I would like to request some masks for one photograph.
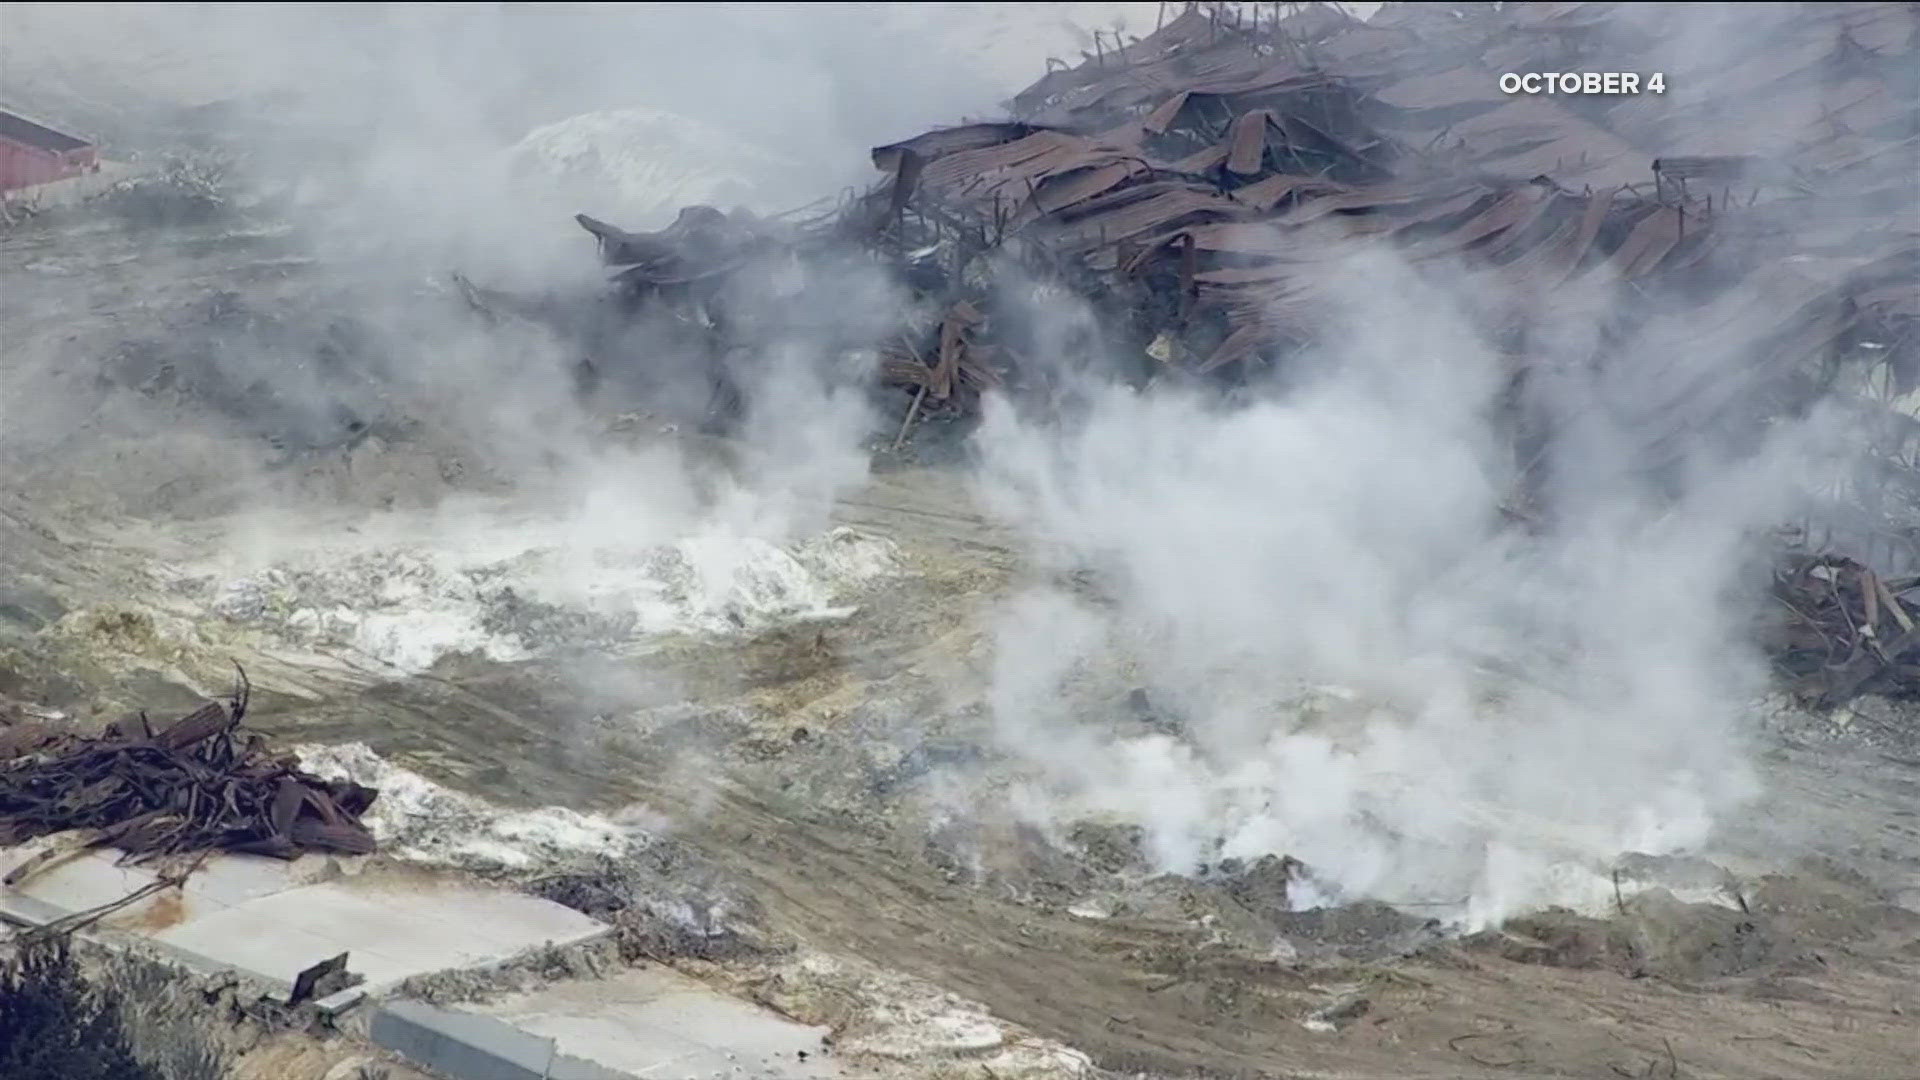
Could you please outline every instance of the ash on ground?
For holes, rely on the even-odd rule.
[[[492,661],[517,661],[571,647],[621,648],[668,635],[724,635],[755,633],[780,625],[843,618],[854,610],[842,599],[893,569],[895,556],[890,542],[841,527],[807,540],[782,545],[753,538],[703,537],[637,550],[535,548],[502,558],[476,560],[419,545],[300,556],[221,584],[207,584],[212,611],[305,646],[349,649],[409,674],[425,671],[448,655],[476,655]]]

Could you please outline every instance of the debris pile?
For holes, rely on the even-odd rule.
[[[913,350],[922,363],[889,363],[885,374],[943,401],[962,387],[988,385],[1036,344],[979,325],[992,260],[1014,244],[1093,301],[1146,370],[1244,378],[1314,344],[1324,329],[1324,287],[1345,240],[1387,242],[1415,266],[1465,263],[1500,275],[1510,304],[1490,336],[1508,345],[1517,381],[1530,363],[1528,327],[1556,315],[1556,294],[1572,284],[1680,298],[1720,320],[1736,320],[1763,349],[1745,378],[1776,381],[1807,357],[1829,358],[1859,339],[1902,347],[1883,357],[1903,392],[1920,384],[1920,246],[1914,229],[1882,229],[1885,211],[1913,203],[1911,136],[1920,128],[1920,100],[1906,90],[1920,21],[1906,5],[1797,5],[1770,49],[1736,66],[1742,90],[1713,80],[1713,102],[1766,118],[1767,147],[1745,146],[1704,108],[1670,107],[1667,96],[1576,98],[1502,94],[1498,72],[1571,70],[1561,61],[1603,48],[1622,71],[1656,51],[1655,29],[1602,3],[1487,6],[1389,5],[1366,24],[1319,5],[1271,19],[1256,5],[1188,9],[1150,37],[1049,75],[1014,99],[1016,122],[944,129],[874,151],[874,164],[890,177],[866,204],[880,235],[903,252],[936,251],[930,284],[958,296],[946,321]],[[1685,387],[1682,413],[1697,423],[1743,399],[1739,386]],[[1813,71],[1848,79],[1844,107],[1831,116]],[[1792,255],[1798,265],[1779,274],[1762,268]],[[990,337],[1003,347],[969,368]],[[1612,304],[1630,316],[1654,305]]]
[[[1869,353],[1901,394],[1920,385],[1920,237],[1888,219],[1911,207],[1920,106],[1920,17],[1907,4],[1778,5],[1751,55],[1730,50],[1719,67],[1689,73],[1690,88],[1592,97],[1504,94],[1499,72],[1581,70],[1574,58],[1604,53],[1612,69],[1658,71],[1666,15],[1626,4],[1388,5],[1366,23],[1326,6],[1188,5],[1151,35],[1052,70],[1011,102],[1011,119],[942,129],[873,150],[883,181],[871,191],[803,225],[694,206],[663,232],[633,233],[581,215],[610,266],[625,313],[669,305],[710,340],[715,361],[742,347],[740,303],[727,284],[760,260],[850,244],[885,266],[919,301],[894,338],[877,344],[879,380],[911,395],[914,411],[965,410],[989,387],[1032,388],[1061,346],[1021,316],[1020,285],[1060,286],[1095,309],[1100,339],[1085,349],[1137,381],[1200,376],[1233,383],[1276,368],[1320,337],[1328,271],[1349,240],[1389,243],[1415,266],[1472,265],[1504,278],[1510,296],[1491,337],[1505,344],[1518,382],[1533,363],[1527,329],[1556,314],[1556,297],[1611,289],[1618,299],[1669,297],[1701,312],[1700,336],[1737,324],[1759,350],[1740,379],[1676,377],[1668,426],[1710,423],[1813,363]],[[469,300],[512,311],[512,299],[468,289]],[[1659,304],[1613,304],[1641,318]]]
[[[346,781],[327,782],[299,770],[295,759],[268,755],[260,735],[241,728],[248,696],[243,688],[228,702],[213,702],[155,731],[144,713],[116,722],[96,735],[82,735],[31,722],[0,730],[0,847],[51,834],[83,829],[86,846],[117,848],[135,862],[220,850],[291,859],[309,850],[364,854],[374,850],[374,839],[358,820],[377,798],[378,791]]]
[[[1533,389],[1603,371],[1633,391],[1603,403],[1625,435],[1623,466],[1648,476],[1669,475],[1709,438],[1751,446],[1775,419],[1839,399],[1857,410],[1894,479],[1876,484],[1875,514],[1911,515],[1920,505],[1911,451],[1920,423],[1920,234],[1912,215],[1920,187],[1920,9],[1901,3],[1767,5],[1707,50],[1674,47],[1701,28],[1686,6],[1568,3],[1386,5],[1364,22],[1326,5],[1166,4],[1162,24],[1146,38],[1099,42],[1077,65],[1059,64],[1010,102],[1008,118],[934,130],[872,151],[881,182],[810,219],[770,220],[709,207],[688,207],[669,229],[639,234],[581,215],[615,277],[588,325],[553,304],[461,285],[482,312],[592,327],[586,364],[597,375],[689,354],[710,366],[709,420],[740,403],[753,356],[792,335],[796,315],[831,322],[836,312],[765,302],[769,267],[856,258],[881,269],[907,296],[893,331],[861,344],[904,417],[898,447],[919,418],[968,415],[989,390],[1047,410],[1061,400],[1059,373],[1099,365],[1134,385],[1169,382],[1226,388],[1290,374],[1337,331],[1337,266],[1358,244],[1384,248],[1434,278],[1485,277],[1477,319],[1506,362],[1503,426],[1521,475],[1508,507],[1517,521],[1535,521],[1566,415]],[[1888,666],[1871,686],[1907,678],[1884,636],[1866,641],[1852,600],[1844,624],[1822,621],[1839,608],[1814,604],[1820,652]],[[1638,93],[1534,94],[1502,90],[1503,72],[1638,71]],[[651,319],[680,336],[638,350],[608,329]],[[1092,314],[1064,332],[1059,312],[1077,304]]]
[[[1772,595],[1788,612],[1770,643],[1779,669],[1797,681],[1797,690],[1830,706],[1840,705],[1860,694],[1920,695],[1920,625],[1916,625],[1915,589],[1920,589],[1920,576],[1885,578],[1853,559],[1830,555],[1810,555],[1792,559],[1776,571]]]

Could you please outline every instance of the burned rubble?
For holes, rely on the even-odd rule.
[[[691,404],[720,429],[783,395],[754,385],[795,327],[844,357],[890,415],[895,452],[936,419],[964,428],[994,394],[1039,413],[1071,408],[1075,369],[1237,401],[1282,386],[1330,354],[1327,285],[1342,247],[1390,248],[1418,267],[1504,278],[1483,316],[1511,387],[1502,430],[1526,476],[1502,507],[1514,532],[1551,528],[1554,422],[1530,392],[1563,367],[1606,363],[1650,321],[1677,318],[1715,358],[1714,324],[1736,323],[1762,344],[1734,364],[1695,362],[1683,335],[1652,361],[1660,406],[1641,418],[1643,468],[1657,470],[1703,432],[1746,434],[1819,401],[1848,398],[1879,471],[1837,499],[1858,519],[1848,536],[1805,530],[1752,579],[1771,658],[1796,691],[1824,705],[1920,690],[1920,557],[1911,541],[1914,244],[1890,215],[1912,117],[1863,92],[1828,146],[1788,147],[1743,145],[1739,122],[1620,101],[1499,97],[1496,72],[1593,55],[1609,5],[1391,6],[1365,25],[1325,8],[1178,9],[1151,39],[1109,43],[1022,94],[1007,121],[942,130],[874,150],[880,183],[836,206],[782,219],[698,206],[657,232],[579,216],[611,278],[604,293],[535,297],[456,277],[476,326],[531,321],[576,341],[582,394],[631,394],[653,364],[704,372],[712,394]],[[1138,825],[1072,818],[1067,838],[941,821],[915,860],[923,804],[950,797],[939,780],[1006,767],[944,703],[910,694],[934,650],[909,653],[910,677],[882,682],[863,633],[913,643],[890,609],[765,652],[729,651],[717,663],[754,684],[750,707],[700,684],[617,740],[614,679],[546,680],[547,666],[465,663],[277,722],[283,732],[417,731],[400,745],[453,768],[474,791],[582,800],[605,788],[677,811],[691,804],[687,772],[659,764],[714,745],[727,783],[684,842],[715,863],[712,886],[655,845],[517,880],[524,890],[615,926],[609,945],[406,983],[402,992],[441,1004],[605,973],[615,961],[694,968],[850,1037],[869,1007],[789,954],[791,943],[914,972],[1089,1053],[1101,1070],[1381,1072],[1380,1062],[1433,1071],[1530,1066],[1566,1071],[1766,1073],[1734,1052],[1793,1036],[1781,1059],[1873,1045],[1850,1012],[1831,1041],[1802,1030],[1831,1019],[1797,999],[1800,1029],[1747,1018],[1721,1003],[1777,985],[1833,939],[1804,926],[1852,919],[1873,900],[1812,898],[1801,921],[1751,877],[1715,899],[1621,859],[1607,911],[1530,916],[1463,939],[1434,917],[1468,904],[1461,892],[1382,889],[1350,902],[1281,851],[1324,861],[1298,837],[1276,833],[1268,855],[1161,868]],[[369,790],[315,779],[256,743],[242,693],[169,725],[138,718],[95,735],[51,734],[0,714],[0,834],[115,846],[141,862],[220,851],[362,850]],[[1914,40],[1889,34],[1866,6],[1775,15],[1825,51],[1811,82],[1841,70],[1900,95]],[[297,425],[253,386],[193,379],[186,333],[173,351],[123,361],[226,400],[300,450],[358,437],[384,415],[371,405]],[[1075,715],[1182,753],[1207,737],[1206,715],[1149,673],[1127,670],[1124,701]],[[844,325],[786,271],[855,265],[895,287],[892,327]],[[1595,1008],[1633,1018],[1616,1042],[1673,1031],[1674,1015],[1715,1032],[1643,1059],[1574,1041]],[[308,330],[254,299],[213,295],[202,321],[300,345]],[[553,640],[600,637],[564,608],[520,597],[507,620]],[[1609,311],[1602,344],[1571,358],[1543,343],[1556,319]],[[1855,765],[1822,763],[1811,787],[1865,817],[1896,806],[1848,787]],[[325,335],[344,382],[377,362],[348,322]],[[966,613],[980,592],[941,588],[902,594],[904,605]],[[1802,89],[1756,81],[1741,107],[1779,108]],[[885,481],[923,485],[927,505],[951,496],[915,469]],[[405,786],[358,774],[406,815]],[[1672,986],[1712,980],[1716,1013]],[[1087,312],[1066,338],[1049,305]],[[1012,1076],[969,1046],[960,1064]],[[1079,593],[1114,604],[1089,570]],[[414,857],[381,827],[385,858]],[[1763,811],[1801,814],[1785,789]],[[734,885],[770,913],[736,910]],[[1848,833],[1809,815],[1825,844]],[[1617,569],[1668,577],[1644,558]],[[857,684],[818,675],[859,666]],[[1831,1057],[1834,1075],[1869,1057]],[[590,726],[592,756],[569,742]]]
[[[1773,597],[1788,615],[1777,623],[1771,642],[1779,670],[1796,680],[1795,688],[1827,706],[1839,705],[1862,693],[1911,693],[1920,683],[1920,631],[1909,608],[1920,579],[1912,576],[1887,578],[1854,560],[1832,554],[1787,557],[1774,576]]]
[[[876,340],[835,342],[871,358],[867,379],[903,416],[895,449],[929,416],[968,418],[991,390],[1027,408],[1057,408],[1066,371],[1099,365],[1123,381],[1236,389],[1292,379],[1336,327],[1328,317],[1337,261],[1357,245],[1384,245],[1421,272],[1488,274],[1500,298],[1479,314],[1506,362],[1507,435],[1519,478],[1508,511],[1522,527],[1542,512],[1564,410],[1538,404],[1556,379],[1613,365],[1637,391],[1612,407],[1634,440],[1631,467],[1657,477],[1709,440],[1751,443],[1772,420],[1840,399],[1859,412],[1884,470],[1853,499],[1875,509],[1862,535],[1908,547],[1920,476],[1908,463],[1919,422],[1896,403],[1920,388],[1920,230],[1899,224],[1920,167],[1920,19],[1904,4],[1782,5],[1768,11],[1767,45],[1688,76],[1713,92],[1576,97],[1502,94],[1498,72],[1559,70],[1600,54],[1617,70],[1656,70],[1664,57],[1661,12],[1603,3],[1387,6],[1364,23],[1323,5],[1167,5],[1160,28],[1140,40],[1106,42],[1013,97],[1008,119],[933,130],[871,152],[881,182],[835,206],[780,220],[690,206],[665,230],[638,233],[580,214],[612,276],[607,294],[582,307],[519,298],[460,280],[466,299],[489,318],[521,317],[584,331],[583,388],[686,349],[634,349],[622,333],[646,323],[706,360],[706,422],[724,428],[739,413],[767,346],[823,312],[776,298],[773,269],[840,259],[880,268],[907,298],[895,329]],[[1831,702],[1862,690],[1915,691],[1901,617],[1913,603],[1905,562],[1881,567],[1871,605],[1795,604],[1805,631],[1780,653],[1782,669],[1800,675],[1816,651],[1846,671],[1818,692]],[[1093,316],[1068,336],[1036,317],[1037,296],[1083,305]],[[1606,312],[1593,345],[1573,353],[1554,343],[1556,320],[1588,318]],[[1622,366],[1613,354],[1654,347],[1664,359]]]
[[[815,254],[833,243],[852,243],[886,266],[937,314],[881,346],[881,381],[956,407],[1041,366],[1003,287],[1016,272],[1062,284],[1101,313],[1113,354],[1140,353],[1142,369],[1246,379],[1314,343],[1316,287],[1333,253],[1328,234],[1390,243],[1417,265],[1460,259],[1499,270],[1529,303],[1511,318],[1551,316],[1553,294],[1570,282],[1614,279],[1622,291],[1679,295],[1695,308],[1738,294],[1778,325],[1755,338],[1779,343],[1781,365],[1866,337],[1894,350],[1881,358],[1904,391],[1916,381],[1911,284],[1920,254],[1910,230],[1882,228],[1878,216],[1912,193],[1904,138],[1920,119],[1905,97],[1912,19],[1897,5],[1808,6],[1789,30],[1860,84],[1859,98],[1835,116],[1806,120],[1803,145],[1762,156],[1660,156],[1658,147],[1724,141],[1669,117],[1656,127],[1643,122],[1644,100],[1626,98],[1598,117],[1591,107],[1500,95],[1488,70],[1544,63],[1602,25],[1608,4],[1533,5],[1459,22],[1429,5],[1392,5],[1367,24],[1319,7],[1273,21],[1192,6],[1148,38],[1048,76],[1013,99],[1015,120],[937,130],[873,151],[879,186],[804,224],[763,222],[744,212],[692,206],[663,231],[634,234],[581,214],[631,312],[652,304],[701,306],[696,318],[719,340],[731,331],[723,286],[765,255]],[[1759,259],[1844,249],[1776,283],[1752,279]],[[1754,85],[1755,94],[1792,113],[1810,88],[1792,75]],[[1542,55],[1517,54],[1516,28]],[[1515,349],[1515,378],[1525,376],[1525,348]]]
[[[229,701],[214,701],[157,729],[144,713],[116,721],[94,735],[32,721],[0,728],[0,846],[14,845],[45,836],[76,831],[81,848],[118,848],[132,864],[226,850],[292,860],[308,850],[363,855],[375,850],[374,837],[358,820],[379,795],[375,790],[346,781],[327,782],[302,771],[294,758],[270,754],[263,735],[243,728],[248,696],[244,683]],[[63,853],[58,847],[12,870],[6,883],[15,884]]]

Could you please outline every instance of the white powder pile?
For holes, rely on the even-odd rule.
[[[504,811],[475,797],[444,788],[417,774],[386,761],[362,743],[334,746],[304,745],[293,748],[303,768],[327,780],[344,779],[380,790],[379,798],[361,820],[373,834],[383,855],[405,861],[482,872],[522,872],[560,865],[583,856],[609,855],[617,857],[645,845],[659,823],[648,816],[617,819],[555,807],[526,811]]]
[[[758,539],[713,535],[684,540],[650,552],[638,562],[615,552],[597,552],[587,576],[571,566],[555,566],[529,583],[542,601],[578,605],[593,613],[612,616],[632,614],[639,634],[686,632],[717,633],[763,630],[779,623],[843,617],[853,610],[835,602],[852,587],[887,574],[896,562],[892,544],[844,528],[783,548]]]
[[[783,546],[759,539],[709,534],[640,549],[541,547],[507,557],[472,558],[415,544],[286,556],[269,568],[216,586],[209,606],[229,619],[264,628],[302,647],[349,651],[410,674],[422,672],[447,655],[473,655],[500,662],[536,657],[544,650],[584,645],[614,648],[664,635],[746,635],[788,623],[841,618],[853,613],[841,600],[864,583],[890,573],[898,561],[895,547],[887,541],[844,528]],[[471,549],[499,551],[494,544],[476,542]]]
[[[517,640],[488,632],[484,627],[485,589],[475,576],[454,570],[426,551],[402,549],[355,554],[327,564],[301,560],[228,583],[212,602],[213,611],[238,621],[262,625],[301,645],[348,648],[408,672],[423,671],[445,654],[472,653],[505,662],[525,655]]]

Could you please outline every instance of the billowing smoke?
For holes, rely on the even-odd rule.
[[[984,497],[1028,536],[1043,567],[1092,587],[1035,586],[1008,605],[999,622],[992,706],[1000,739],[1037,769],[1038,804],[1061,821],[1092,813],[1139,821],[1160,868],[1187,873],[1224,858],[1289,854],[1306,862],[1325,896],[1448,906],[1476,925],[1549,902],[1590,906],[1607,897],[1607,866],[1623,851],[1668,852],[1700,846],[1720,819],[1757,792],[1739,718],[1763,687],[1764,669],[1744,644],[1747,610],[1733,601],[1755,533],[1786,513],[1819,424],[1785,427],[1740,457],[1706,442],[1658,486],[1630,467],[1644,441],[1629,412],[1610,411],[1597,376],[1565,375],[1538,403],[1564,433],[1553,499],[1528,528],[1514,521],[1520,470],[1501,424],[1508,366],[1476,317],[1486,297],[1439,285],[1376,251],[1348,258],[1325,292],[1329,342],[1292,389],[1233,406],[1175,391],[1093,386],[1082,414],[1056,430],[993,408],[979,439]],[[1129,687],[1174,726],[1116,738]],[[1657,326],[1620,346],[1620,356],[1667,355]],[[1739,364],[1745,342],[1731,337],[1711,365]],[[1566,343],[1594,340],[1563,314]]]
[[[572,549],[547,576],[571,600],[616,578],[601,552],[657,548],[697,534],[726,542],[678,551],[673,571],[697,594],[765,553],[753,545],[817,531],[831,499],[866,476],[871,348],[903,304],[877,271],[853,261],[769,270],[745,319],[789,328],[743,355],[700,353],[671,325],[596,337],[602,271],[572,212],[651,229],[688,201],[780,212],[866,178],[866,148],[982,112],[1086,36],[1055,24],[1126,16],[1143,33],[1157,5],[754,5],[331,5],[8,9],[7,91],[135,144],[198,122],[244,150],[229,168],[257,253],[236,265],[276,287],[208,296],[235,264],[209,265],[219,228],[125,251],[128,277],[75,300],[56,251],[11,284],[45,291],[47,318],[8,326],[8,452],[182,506],[172,473],[244,474],[246,495],[285,493],[308,451],[350,451],[338,492],[360,503],[382,487],[371,445],[446,444],[422,490],[437,498],[462,462],[508,491],[561,503],[536,529],[488,510],[439,518],[438,555],[459,549],[463,592],[537,543]],[[1487,326],[1494,285],[1441,286],[1380,254],[1352,258],[1323,291],[1330,323],[1310,364],[1232,406],[1200,392],[1112,385],[1059,358],[1074,409],[1045,423],[990,398],[979,438],[982,498],[1030,539],[1037,562],[1081,583],[1027,588],[1002,611],[989,699],[1001,741],[1037,771],[1022,804],[1057,820],[1104,813],[1141,820],[1159,866],[1182,872],[1221,858],[1284,852],[1305,861],[1327,896],[1454,904],[1473,923],[1544,902],[1593,900],[1619,852],[1695,847],[1754,790],[1739,714],[1763,683],[1733,599],[1752,533],[1789,509],[1821,422],[1784,425],[1737,449],[1705,441],[1654,480],[1642,469],[1653,375],[1681,370],[1663,325],[1615,341],[1598,300],[1535,329],[1529,404],[1560,435],[1545,462],[1512,459],[1507,359]],[[666,438],[610,450],[604,429],[682,435],[710,404],[709,370],[734,373],[746,469],[713,476]],[[576,342],[556,322],[597,342],[596,370],[645,383],[647,409],[615,418],[579,390]],[[132,311],[123,289],[170,313],[124,350],[119,323],[74,341],[59,309]],[[455,270],[484,286],[535,294],[544,319],[483,323],[448,283]],[[1672,35],[1675,71],[1709,72],[1745,8]],[[187,430],[219,447],[209,461],[90,448]],[[1163,722],[1156,733],[1115,738],[1110,725],[1134,687]],[[1042,303],[1034,340],[1070,345],[1099,335]],[[1708,377],[1748,358],[1737,332],[1685,366]],[[248,536],[261,554],[304,545],[310,523]],[[120,389],[106,401],[65,370],[93,370],[101,358]],[[182,383],[212,415],[149,406]],[[1537,510],[1510,505],[1525,469],[1547,497]]]
[[[941,122],[992,111],[1054,53],[1071,54],[1088,36],[1081,23],[1152,22],[1156,5],[1046,5],[1014,16],[979,5],[443,5],[81,5],[23,5],[9,10],[5,97],[104,138],[107,155],[153,162],[194,143],[214,147],[229,207],[243,213],[192,235],[132,244],[128,261],[157,283],[145,295],[170,325],[123,324],[152,337],[111,380],[152,398],[156,380],[181,384],[195,402],[216,401],[216,416],[186,415],[119,394],[75,403],[92,388],[40,387],[32,369],[73,367],[74,356],[40,357],[23,345],[10,373],[16,397],[51,398],[60,419],[43,427],[18,407],[10,437],[20,450],[80,452],[61,441],[84,423],[93,441],[131,427],[178,442],[240,436],[238,448],[195,466],[256,498],[288,492],[287,460],[363,441],[456,444],[463,469],[520,489],[571,490],[607,481],[634,493],[678,479],[637,480],[645,461],[610,460],[591,435],[607,417],[583,415],[576,396],[577,330],[595,325],[605,275],[571,216],[582,211],[632,229],[660,228],[689,203],[781,213],[870,181],[866,149]],[[716,359],[687,344],[700,333],[629,332],[594,356],[603,375],[640,374],[646,381],[646,431],[691,428],[714,404],[710,369],[737,368],[743,433],[760,460],[780,466],[756,484],[776,503],[815,503],[865,474],[862,443],[875,421],[860,399],[866,373],[847,345],[899,311],[870,267],[811,266],[801,286],[775,289],[750,316],[799,328],[755,343],[761,355]],[[242,289],[224,307],[208,301],[207,247],[256,233],[300,263],[280,290]],[[482,326],[448,283],[455,272],[482,286],[528,293],[560,317],[534,325]],[[792,518],[794,505],[743,512],[728,512],[766,526]],[[55,347],[113,354],[124,341],[82,341]],[[337,336],[336,364],[302,343]],[[255,444],[263,436],[281,451],[263,472]]]

